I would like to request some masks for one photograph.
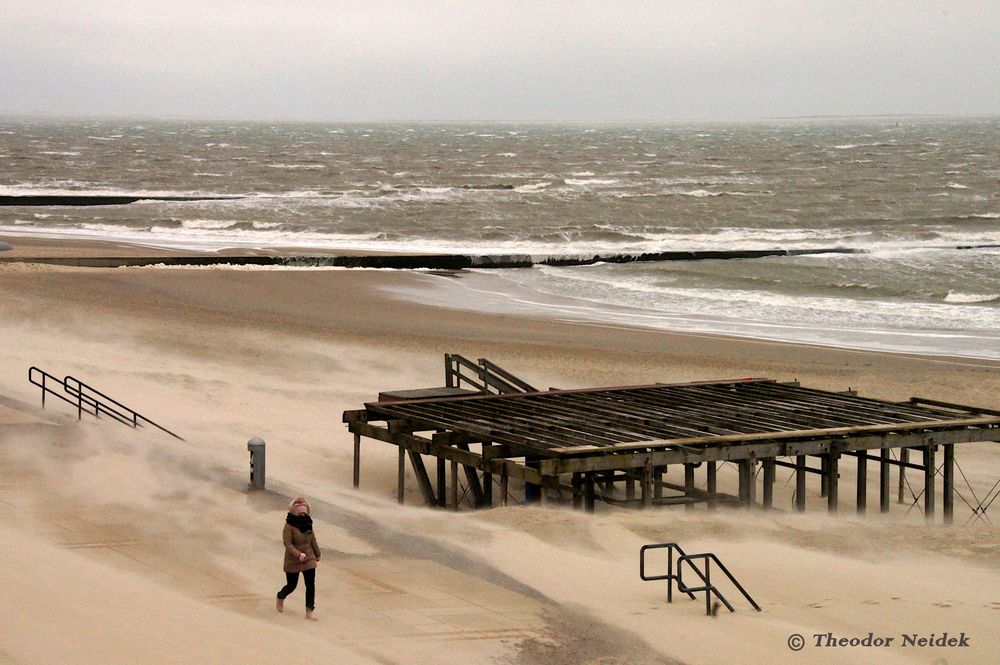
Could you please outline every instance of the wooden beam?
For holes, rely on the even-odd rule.
[[[509,477],[506,468],[503,468],[500,473],[501,477],[500,481],[501,491],[501,507],[508,507]]]
[[[451,509],[457,512],[459,509],[459,496],[458,492],[459,486],[458,462],[453,460],[450,462],[451,472]]]
[[[594,473],[592,472],[584,475],[584,509],[587,513],[591,513],[595,512],[595,482]]]
[[[759,458],[805,455],[820,455],[837,452],[907,447],[920,447],[931,444],[959,443],[1000,440],[1000,430],[966,429],[958,429],[936,432],[911,432],[904,434],[877,434],[847,438],[835,438],[788,442],[769,442],[748,444],[702,447],[700,456],[693,456],[681,450],[663,450],[610,454],[605,450],[599,454],[585,457],[567,457],[541,460],[540,471],[546,475],[558,475],[581,471],[616,469],[641,468],[647,459],[655,465],[668,465],[704,461],[734,461],[752,456]]]
[[[797,439],[819,437],[839,437],[883,433],[905,432],[951,428],[981,426],[998,424],[998,417],[989,417],[967,418],[909,423],[893,423],[878,425],[811,429],[788,431],[750,433],[744,434],[695,437],[675,439],[643,441],[613,446],[614,450],[654,449],[679,444],[683,445],[733,443],[746,443],[767,440]],[[577,446],[568,448],[558,447],[548,450],[553,454],[568,454],[608,450],[597,446]]]

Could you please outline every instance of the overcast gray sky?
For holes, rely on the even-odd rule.
[[[860,2],[788,1],[678,1],[648,2],[574,0],[570,2],[435,1],[209,0],[0,0],[0,113],[74,115],[135,115],[270,119],[351,120],[523,120],[746,119],[777,116],[904,113],[951,114],[1000,114],[1000,4],[997,0],[937,2],[874,0]]]

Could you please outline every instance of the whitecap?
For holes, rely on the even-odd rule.
[[[215,230],[231,228],[239,223],[237,220],[196,219],[182,221],[182,227],[190,229],[204,229]]]
[[[949,291],[944,300],[945,302],[958,303],[979,303],[1000,300],[1000,294],[983,294],[965,293],[953,291]]]
[[[38,154],[46,155],[59,156],[79,156],[81,153],[77,151],[42,151]]]
[[[945,185],[946,188],[955,189],[967,189],[968,187],[959,183],[954,182],[950,182]]]
[[[541,182],[537,183],[531,183],[522,185],[515,187],[514,191],[525,193],[538,192],[548,187],[552,183],[548,182]]]
[[[316,164],[293,164],[275,163],[265,165],[269,168],[284,169],[294,170],[301,169],[325,169],[326,165]]]
[[[577,186],[600,185],[611,185],[618,184],[620,181],[616,179],[586,178],[567,178],[563,180],[567,185]]]

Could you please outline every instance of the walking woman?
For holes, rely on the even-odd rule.
[[[286,575],[286,584],[277,594],[276,607],[279,612],[284,612],[284,599],[297,588],[299,573],[303,575],[306,590],[305,603],[306,611],[305,618],[309,620],[317,620],[313,615],[315,599],[315,575],[317,564],[320,560],[321,553],[313,530],[309,503],[301,496],[290,503],[283,532],[285,551],[283,568]]]

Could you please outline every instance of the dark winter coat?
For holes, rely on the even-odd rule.
[[[313,531],[304,533],[297,528],[285,523],[283,533],[283,540],[285,547],[285,552],[283,570],[289,573],[295,573],[315,569],[321,557],[321,553]],[[299,561],[299,553],[306,553],[305,561]]]

